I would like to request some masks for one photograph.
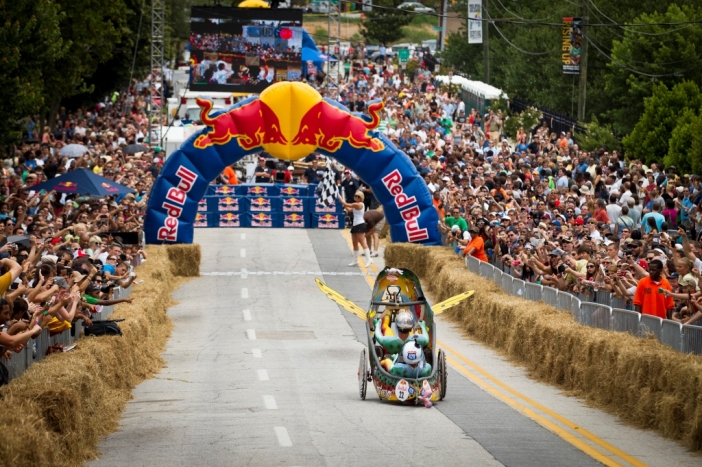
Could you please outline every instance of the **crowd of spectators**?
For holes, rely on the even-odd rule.
[[[23,141],[3,160],[0,175],[0,321],[0,343],[5,360],[28,345],[47,327],[52,335],[71,329],[73,321],[82,320],[87,326],[101,307],[132,300],[111,298],[116,287],[129,287],[138,279],[131,267],[147,258],[139,243],[148,192],[162,165],[159,148],[130,155],[124,151],[128,145],[145,142],[147,127],[144,96],[131,94],[109,102],[71,112],[61,109],[54,124],[28,134],[36,139]],[[32,190],[35,185],[79,168],[84,168],[135,190],[133,194],[100,197]],[[66,157],[59,154],[67,144],[81,144],[88,149],[81,157]]]

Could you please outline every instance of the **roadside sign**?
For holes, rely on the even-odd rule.
[[[434,26],[431,28],[435,31],[442,31],[442,27],[438,26]]]
[[[399,48],[398,53],[399,60],[401,64],[407,62],[409,58],[409,49],[400,49]]]

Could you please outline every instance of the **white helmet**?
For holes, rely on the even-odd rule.
[[[414,340],[410,340],[403,345],[402,351],[402,355],[404,362],[408,364],[413,366],[418,364],[424,360],[424,356],[423,351],[420,345],[415,342]]]
[[[395,318],[395,323],[398,329],[403,332],[410,332],[414,325],[414,318],[411,312],[404,310],[399,312]]]

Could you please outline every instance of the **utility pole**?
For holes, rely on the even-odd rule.
[[[580,123],[585,121],[586,101],[587,75],[588,51],[588,41],[589,29],[588,25],[589,21],[589,0],[582,0],[583,4],[583,12],[581,21],[582,37],[580,61],[580,77],[579,84],[578,107],[577,119]]]
[[[447,34],[447,25],[448,3],[449,0],[442,0],[441,5],[441,17],[439,23],[441,29],[439,33],[439,42],[437,45],[437,50],[442,51],[444,50]]]
[[[490,80],[489,65],[489,25],[488,16],[488,0],[483,0],[482,10],[483,28],[483,49],[484,61],[483,65],[484,69],[484,77],[483,79],[486,84],[489,84]]]

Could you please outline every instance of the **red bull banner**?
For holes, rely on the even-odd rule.
[[[198,206],[197,211],[200,212],[207,212],[208,210],[208,205],[207,200],[208,199],[204,198],[198,202]]]
[[[311,214],[311,224],[312,228],[327,229],[342,229],[345,224],[345,215],[342,213],[326,213],[324,214]]]
[[[287,204],[288,211],[283,211],[282,198],[302,199],[310,193],[294,192],[299,188],[291,187],[282,195],[280,186],[265,184],[209,187],[209,182],[215,179],[225,167],[250,154],[266,151],[275,157],[288,161],[300,159],[315,151],[332,157],[353,171],[371,187],[377,199],[382,205],[394,241],[405,241],[426,244],[440,244],[439,220],[430,192],[409,158],[377,130],[384,102],[370,102],[367,107],[369,116],[353,113],[335,101],[323,98],[316,90],[301,82],[279,82],[269,87],[258,96],[250,98],[227,109],[214,111],[212,102],[206,98],[197,99],[201,109],[200,119],[206,127],[191,137],[168,158],[150,194],[144,228],[147,244],[192,243],[194,226],[200,201],[206,193],[212,196],[245,196],[249,201],[249,211],[245,213],[246,222],[257,227],[281,226],[280,216],[303,213],[295,201]],[[335,205],[335,212],[317,212],[317,203],[307,208],[312,214],[310,226],[322,228],[343,228],[343,215]],[[213,224],[218,226],[222,215],[236,215],[236,211],[212,212],[208,200],[208,210],[214,214]],[[237,223],[232,218],[224,220],[228,224]]]
[[[208,212],[197,212],[194,224],[193,225],[194,227],[199,228],[210,227],[211,225],[212,213]]]
[[[302,197],[311,196],[308,185],[279,185],[279,196],[284,197]]]
[[[309,198],[305,197],[280,197],[281,209],[282,213],[304,213],[308,212],[308,206]]]
[[[205,198],[207,201],[208,211],[213,212],[246,212],[248,209],[248,199],[245,197],[228,195],[230,196],[208,196]]]
[[[286,228],[310,228],[309,214],[287,213],[281,213],[281,227]]]
[[[248,220],[245,214],[241,213],[234,213],[229,212],[225,213],[214,214],[217,220],[213,226],[226,228],[237,227],[248,227]]]
[[[258,212],[256,213],[250,213],[246,214],[247,219],[249,227],[274,228],[279,226],[279,213],[270,213]]]
[[[316,197],[312,199],[314,202],[314,206],[311,212],[318,213],[342,213],[344,210],[343,206],[338,200],[334,200],[334,203],[327,205],[320,199]]]

